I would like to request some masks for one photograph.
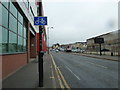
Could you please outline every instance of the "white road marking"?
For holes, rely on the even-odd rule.
[[[79,80],[81,79],[75,74],[74,74],[72,70],[66,66],[67,69]]]
[[[98,64],[91,62],[88,61],[88,63],[93,64],[100,67],[105,68],[107,69],[108,67]]]

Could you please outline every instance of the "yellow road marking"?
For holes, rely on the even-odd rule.
[[[55,70],[57,74],[58,78],[61,88],[66,88],[69,90],[70,90],[70,88],[65,79],[64,78],[64,77],[61,72],[59,68],[56,66],[53,56],[50,54],[50,55],[52,59],[53,64],[55,68]],[[63,86],[62,82],[63,81],[63,84],[64,82],[65,87]],[[60,76],[62,77],[61,78],[60,80]],[[61,82],[61,79],[63,80]],[[60,75],[59,77],[59,73]]]
[[[67,89],[68,88],[70,90],[70,88],[65,79],[64,78],[64,77],[61,72],[59,68],[57,66],[58,72],[59,72],[64,83]]]
[[[50,55],[52,59],[53,64],[57,75],[59,81],[60,87],[64,89],[64,87],[61,80],[57,70],[57,68],[52,55],[50,53]]]

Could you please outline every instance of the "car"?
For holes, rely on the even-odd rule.
[[[58,48],[57,50],[56,48],[55,52],[59,52]]]

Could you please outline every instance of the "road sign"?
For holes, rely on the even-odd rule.
[[[94,37],[94,42],[97,43],[104,43],[104,38],[100,38],[96,37],[95,39]]]
[[[34,25],[47,25],[47,17],[34,17]]]

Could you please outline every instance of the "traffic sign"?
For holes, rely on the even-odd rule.
[[[34,25],[47,25],[47,17],[34,17]]]
[[[104,43],[104,38],[100,38],[96,37],[95,39],[94,37],[94,42],[97,43]]]

